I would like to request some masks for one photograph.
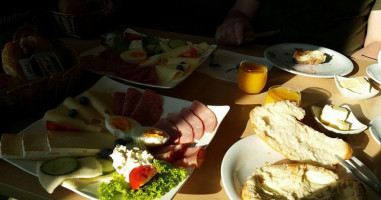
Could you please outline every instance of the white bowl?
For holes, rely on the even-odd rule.
[[[355,100],[363,100],[371,98],[377,95],[379,92],[378,90],[371,86],[370,93],[362,94],[354,92],[346,88],[341,87],[339,81],[347,79],[350,79],[345,77],[344,77],[336,75],[334,77],[335,83],[341,95],[347,98]],[[364,78],[369,81],[367,77],[365,75]]]
[[[381,145],[381,115],[377,117],[372,120],[371,121],[369,125],[369,130],[372,136],[376,142],[380,145]]]
[[[340,107],[346,108],[346,109],[350,111],[349,114],[348,118],[345,120],[350,123],[351,123],[351,125],[350,130],[344,131],[345,130],[340,130],[333,127],[329,126],[325,124],[320,120],[320,116],[322,111],[322,108],[317,106],[312,105],[311,108],[315,120],[319,126],[329,131],[340,134],[356,134],[360,133],[364,131],[368,128],[367,125],[363,124],[359,121],[356,118],[348,105],[341,105]]]
[[[369,66],[368,66],[366,70],[366,71],[368,75],[369,76],[376,82],[379,84],[381,84],[381,64],[373,64]]]

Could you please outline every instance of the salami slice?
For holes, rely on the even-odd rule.
[[[130,116],[132,118],[136,120],[143,126],[151,126],[155,124],[160,118],[163,111],[162,104],[163,104],[161,96],[160,96],[153,91],[149,89],[146,89],[142,95],[142,96],[136,106],[136,107]]]
[[[210,133],[216,128],[217,124],[217,120],[216,116],[213,112],[213,111],[209,109],[206,105],[199,101],[195,100],[194,100],[191,105],[190,108],[191,111],[197,116],[201,119],[204,125],[204,131]]]
[[[179,115],[172,113],[168,113],[167,115],[167,119],[177,128],[180,133],[180,139],[179,143],[182,144],[189,143],[193,143],[194,139],[194,135],[192,126],[187,122]]]
[[[169,134],[170,138],[168,142],[166,143],[171,144],[179,144],[180,138],[179,140],[180,136],[179,132],[176,127],[176,126],[173,125],[168,119],[164,118],[160,118],[156,124],[154,124],[154,127],[161,129],[165,131]]]
[[[183,108],[180,112],[180,114],[183,118],[186,121],[192,126],[194,134],[194,140],[198,141],[199,140],[201,139],[204,134],[204,127],[203,123],[200,118],[196,116],[193,112],[186,108]]]
[[[114,104],[115,114],[118,115],[122,115],[123,107],[124,107],[125,93],[123,92],[114,92]]]
[[[130,117],[130,116],[134,110],[137,104],[141,98],[142,94],[140,91],[134,88],[128,88],[125,95],[123,107],[121,115],[123,116]]]

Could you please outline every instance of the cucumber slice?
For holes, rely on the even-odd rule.
[[[68,157],[61,157],[59,158],[53,159],[45,161],[40,167],[40,170],[44,173],[48,175],[57,176],[68,174],[74,171],[78,168],[79,164],[77,159],[76,158]]]
[[[98,158],[98,161],[101,163],[102,167],[102,175],[106,175],[112,173],[116,171],[112,164],[114,163],[111,160],[107,159]]]
[[[168,46],[173,49],[183,46],[187,45],[186,44],[186,42],[182,40],[178,39],[173,39],[168,42]]]

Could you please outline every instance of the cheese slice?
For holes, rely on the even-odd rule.
[[[38,134],[24,133],[23,136],[23,143],[24,159],[33,160],[44,160],[51,157],[49,156],[50,150],[47,138],[47,133],[42,134]]]
[[[37,170],[38,172],[38,176],[40,184],[42,185],[47,192],[51,194],[64,180],[74,178],[91,178],[96,177],[102,175],[102,166],[98,160],[94,157],[83,157],[85,158],[80,158],[78,159],[79,165],[78,169],[71,173],[65,175],[57,176],[53,176],[45,174],[39,169]],[[41,163],[40,161],[38,166],[42,166],[42,161]]]
[[[164,84],[175,80],[183,76],[184,74],[182,71],[172,68],[165,67],[160,65],[157,65],[155,66],[157,74],[160,84]]]
[[[342,80],[339,82],[341,87],[342,87],[357,93],[364,94],[369,93],[371,89],[371,86],[369,82],[363,76],[359,76],[361,77],[350,78]]]
[[[22,158],[24,155],[22,144],[23,135],[19,134],[11,134],[3,133],[1,136],[1,143],[0,141],[1,147],[0,146],[1,152],[1,154],[2,158],[13,159]]]
[[[107,132],[73,132],[53,131],[48,132],[48,140],[51,151],[52,154],[56,154],[60,156],[90,156],[95,155],[105,148],[109,148],[113,147],[113,144],[116,138],[116,137],[111,134]]]
[[[74,99],[70,97],[69,97],[64,100],[63,105],[69,109],[75,109],[81,117],[82,117],[89,123],[97,124],[101,124],[103,121],[103,119],[91,106],[87,105],[82,105],[77,101]]]
[[[69,188],[80,190],[81,190],[94,184],[98,184],[104,182],[104,183],[108,183],[112,180],[113,176],[112,172],[111,174],[99,176],[92,178],[73,178],[63,181],[62,186]]]
[[[81,96],[84,96],[88,98],[89,100],[90,105],[101,115],[105,118],[109,117],[109,116],[113,115],[113,106],[111,94],[104,93],[100,93],[95,91],[86,90]]]

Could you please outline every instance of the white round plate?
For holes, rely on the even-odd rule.
[[[376,142],[380,145],[381,145],[381,116],[379,116],[377,117],[372,120],[371,121],[369,125],[369,129],[372,136]]]
[[[221,175],[223,186],[227,194],[231,200],[241,199],[241,193],[243,185],[247,178],[254,172],[254,168],[264,166],[267,164],[270,164],[287,158],[275,151],[264,142],[256,135],[250,135],[240,140],[230,147],[226,153],[223,159],[221,167]]]
[[[368,66],[366,70],[367,74],[376,82],[379,84],[381,84],[381,64],[373,64],[369,66]]]
[[[291,73],[305,76],[321,78],[333,78],[335,74],[343,76],[349,74],[354,68],[353,64],[349,58],[340,53],[330,49],[314,45],[298,43],[284,43],[282,44],[275,45],[266,49],[264,53],[264,57],[268,60],[275,66],[278,68]],[[307,50],[317,50],[321,51],[327,55],[327,59],[324,63],[316,65],[304,64],[296,64],[292,59],[293,54],[296,48]]]

